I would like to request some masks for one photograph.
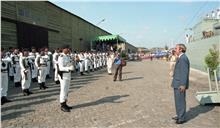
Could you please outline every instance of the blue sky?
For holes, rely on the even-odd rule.
[[[121,1],[117,2],[113,0],[114,1],[105,1],[105,2],[94,0],[95,1],[89,0],[91,1],[51,1],[55,4],[92,23],[113,34],[119,34],[129,42],[135,46],[142,47],[152,48],[153,47],[164,47],[166,44],[170,47],[177,43],[184,43],[184,37],[187,32],[186,29],[191,27],[200,21],[202,16],[204,16],[208,13],[210,13],[213,9],[217,9],[220,5],[218,1],[183,1],[179,2],[175,1],[159,1],[155,2],[145,1]],[[98,24],[103,18],[105,21]]]

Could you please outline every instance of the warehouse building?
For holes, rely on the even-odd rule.
[[[67,44],[75,50],[79,51],[84,50],[90,50],[90,41],[94,38],[98,36],[107,35],[112,35],[108,32],[77,16],[61,8],[50,2],[46,1],[2,1],[1,4],[1,46],[5,48],[12,47],[19,47],[30,48],[32,45],[38,48],[46,46],[52,49],[60,47],[64,44]]]

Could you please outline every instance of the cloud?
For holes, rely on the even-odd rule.
[[[150,29],[150,27],[146,25],[144,26],[135,32],[134,34],[137,40],[138,39],[142,39],[149,33]]]
[[[187,18],[187,16],[179,16],[177,17],[179,21],[184,22],[186,22]]]
[[[167,29],[165,27],[163,30],[164,33],[167,33]]]

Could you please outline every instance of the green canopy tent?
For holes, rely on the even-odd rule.
[[[95,50],[96,48],[97,43],[104,43],[113,44],[111,45],[117,44],[117,46],[122,43],[124,43],[127,41],[125,39],[118,35],[104,35],[106,36],[101,36],[95,37],[93,40],[92,39],[90,44],[91,50]]]

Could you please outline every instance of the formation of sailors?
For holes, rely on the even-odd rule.
[[[8,78],[14,82],[14,87],[21,87],[24,96],[27,96],[33,94],[30,89],[31,83],[34,82],[38,82],[39,88],[44,90],[48,88],[46,84],[46,79],[51,77],[51,68],[54,72],[53,78],[56,84],[61,84],[60,100],[61,106],[61,110],[69,112],[70,108],[66,106],[67,95],[70,83],[71,73],[72,72],[80,73],[81,76],[87,73],[93,72],[102,68],[107,67],[108,74],[112,74],[112,67],[114,59],[114,52],[75,52],[77,51],[72,52],[71,49],[67,47],[59,48],[55,49],[53,53],[48,50],[48,48],[41,48],[38,52],[35,47],[32,47],[30,52],[28,49],[23,49],[21,53],[17,48],[12,49],[10,48],[7,52],[3,49],[1,49],[1,77],[2,81],[1,92],[1,104],[7,103],[12,101],[7,98],[8,84]]]

